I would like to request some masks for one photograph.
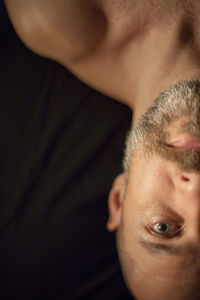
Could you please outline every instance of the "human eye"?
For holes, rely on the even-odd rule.
[[[181,229],[181,226],[177,224],[170,223],[164,222],[158,222],[149,226],[149,229],[153,235],[156,235],[163,238],[172,238],[176,236],[180,233]]]

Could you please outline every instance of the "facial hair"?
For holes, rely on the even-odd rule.
[[[158,156],[166,160],[176,163],[185,170],[188,170],[200,172],[200,150],[185,150],[176,148],[168,145],[167,141],[173,131],[173,135],[178,136],[184,134],[191,135],[200,138],[200,80],[182,82],[175,85],[163,93],[159,97],[138,122],[134,128],[129,133],[127,139],[124,161],[123,162],[125,173],[129,173],[132,159],[138,152],[149,158],[153,156]]]

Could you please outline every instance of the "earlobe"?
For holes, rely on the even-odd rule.
[[[113,231],[115,231],[119,226],[121,222],[121,213],[123,196],[124,182],[124,174],[122,173],[116,178],[114,182],[111,190],[109,194],[108,202],[109,214],[109,218],[107,224],[107,229],[112,232]]]

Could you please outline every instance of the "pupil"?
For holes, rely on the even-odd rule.
[[[166,224],[160,224],[159,226],[159,230],[163,232],[167,231],[168,227]]]

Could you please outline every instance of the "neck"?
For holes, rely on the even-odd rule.
[[[127,85],[127,95],[126,102],[133,111],[134,109],[134,117],[133,124],[135,124],[139,119],[153,103],[160,93],[176,83],[181,81],[185,81],[200,78],[200,32],[198,28],[195,24],[195,18],[186,17],[187,15],[182,14],[177,17],[175,22],[159,24],[159,26],[154,25],[150,26],[144,35],[139,37],[138,41],[134,40],[134,47],[127,52],[127,57],[130,53],[134,53],[133,59],[127,59],[129,62],[129,73],[128,77],[130,80]]]

